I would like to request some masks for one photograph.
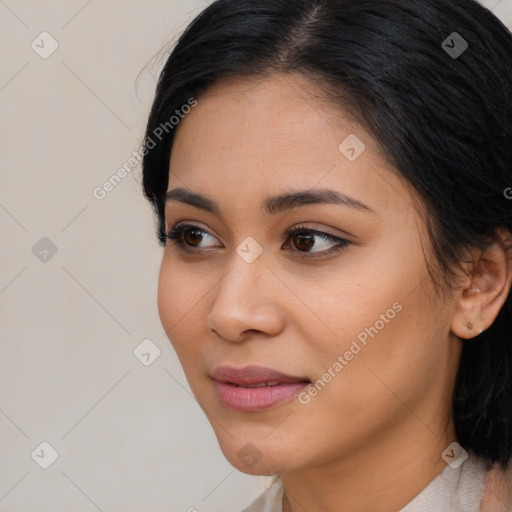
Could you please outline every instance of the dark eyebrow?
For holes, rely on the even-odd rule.
[[[329,189],[314,189],[312,190],[303,190],[287,192],[279,195],[270,197],[265,200],[262,205],[263,211],[268,214],[273,215],[305,205],[316,204],[331,204],[344,206],[359,210],[363,210],[375,213],[369,206],[362,202],[345,194]],[[166,193],[166,202],[171,201],[178,201],[204,210],[221,217],[221,210],[219,204],[215,201],[198,193],[194,193],[182,188],[176,188]]]

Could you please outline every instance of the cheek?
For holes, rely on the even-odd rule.
[[[443,373],[446,369],[446,362],[450,357],[450,346],[445,332],[450,322],[443,320],[446,313],[440,303],[433,303],[427,290],[422,286],[410,295],[410,288],[402,293],[394,286],[385,294],[380,294],[360,304],[362,311],[354,303],[345,323],[339,321],[340,329],[344,333],[338,342],[327,345],[322,355],[324,366],[321,371],[332,370],[317,376],[323,381],[332,381],[318,394],[323,396],[314,407],[337,412],[328,413],[338,420],[348,417],[357,418],[365,424],[385,423],[407,411],[403,404],[419,404],[431,391],[432,387],[446,383]],[[336,374],[335,378],[330,378],[329,373]]]
[[[170,327],[190,313],[194,308],[198,306],[206,291],[203,280],[198,277],[197,272],[193,272],[185,265],[180,264],[179,260],[176,254],[166,249],[161,263],[158,282],[158,310],[162,323]]]
[[[158,311],[162,326],[179,359],[185,373],[188,379],[193,379],[195,371],[203,366],[203,353],[211,348],[207,343],[207,337],[204,330],[205,320],[208,311],[210,296],[208,292],[214,284],[207,279],[201,279],[196,271],[191,271],[180,265],[176,258],[166,254],[162,261],[158,282]]]
[[[181,346],[186,344],[181,341],[191,337],[189,331],[194,324],[191,319],[197,312],[200,307],[200,300],[204,293],[201,289],[201,280],[193,279],[177,267],[168,255],[164,255],[161,265],[158,283],[158,311],[162,325],[171,343],[179,355]]]
[[[325,286],[315,294],[314,309],[322,320],[313,322],[320,330],[314,335],[313,323],[304,321],[303,329],[311,334],[309,360],[321,362],[315,365],[316,377],[333,384],[328,384],[319,394],[325,395],[325,403],[347,402],[349,409],[357,410],[364,402],[372,411],[376,406],[375,397],[379,397],[378,404],[396,400],[391,390],[413,400],[426,391],[430,381],[436,377],[450,353],[448,336],[450,309],[440,300],[435,298],[430,279],[424,279],[427,271],[421,254],[413,255],[409,250],[409,264],[396,264],[397,253],[380,251],[379,264],[369,265],[360,268],[355,264],[341,286],[339,280]],[[326,333],[326,338],[317,334]]]

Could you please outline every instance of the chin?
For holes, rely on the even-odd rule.
[[[228,462],[238,470],[246,474],[258,476],[271,476],[283,473],[290,470],[293,462],[290,454],[280,452],[275,448],[267,445],[263,446],[264,442],[253,441],[246,439],[237,442],[234,438],[218,438],[220,448]]]
[[[265,463],[263,456],[258,462],[247,462],[239,459],[236,453],[227,454],[223,452],[229,463],[239,471],[246,474],[256,476],[272,476],[283,473],[288,470],[283,464],[273,460],[271,461],[267,460]]]

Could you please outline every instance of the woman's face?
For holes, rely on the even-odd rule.
[[[314,88],[299,75],[274,75],[263,81],[223,81],[210,88],[179,126],[172,151],[168,191],[179,189],[208,198],[208,204],[188,204],[182,195],[166,201],[166,229],[185,224],[193,225],[180,236],[184,248],[169,240],[164,252],[159,281],[159,311],[162,323],[176,351],[194,395],[210,421],[226,457],[239,470],[253,474],[274,474],[346,460],[365,462],[378,457],[409,458],[427,449],[438,459],[451,434],[445,434],[460,345],[449,329],[454,305],[435,296],[425,260],[431,258],[424,222],[413,205],[412,191],[384,159],[375,141],[362,127],[348,121],[334,105],[314,97]],[[291,194],[309,194],[301,199],[279,201],[274,198]],[[300,232],[287,236],[288,229]]]

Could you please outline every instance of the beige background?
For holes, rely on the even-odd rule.
[[[100,201],[92,193],[126,163],[140,144],[161,61],[145,69],[136,85],[137,75],[165,43],[184,29],[188,21],[209,2],[197,0],[74,0],[70,1],[0,0],[0,106],[1,110],[0,267],[0,512],[118,512],[239,511],[263,490],[266,479],[245,475],[232,468],[222,456],[212,429],[192,396],[176,357],[159,322],[156,301],[156,287],[161,251],[156,241],[152,214],[141,193],[139,165]],[[484,1],[512,30],[512,0]],[[141,361],[133,354],[134,349],[146,338],[152,341]],[[39,466],[50,463],[52,451],[43,442],[49,443],[59,456],[46,470]],[[48,58],[42,58],[54,44],[59,46]]]

